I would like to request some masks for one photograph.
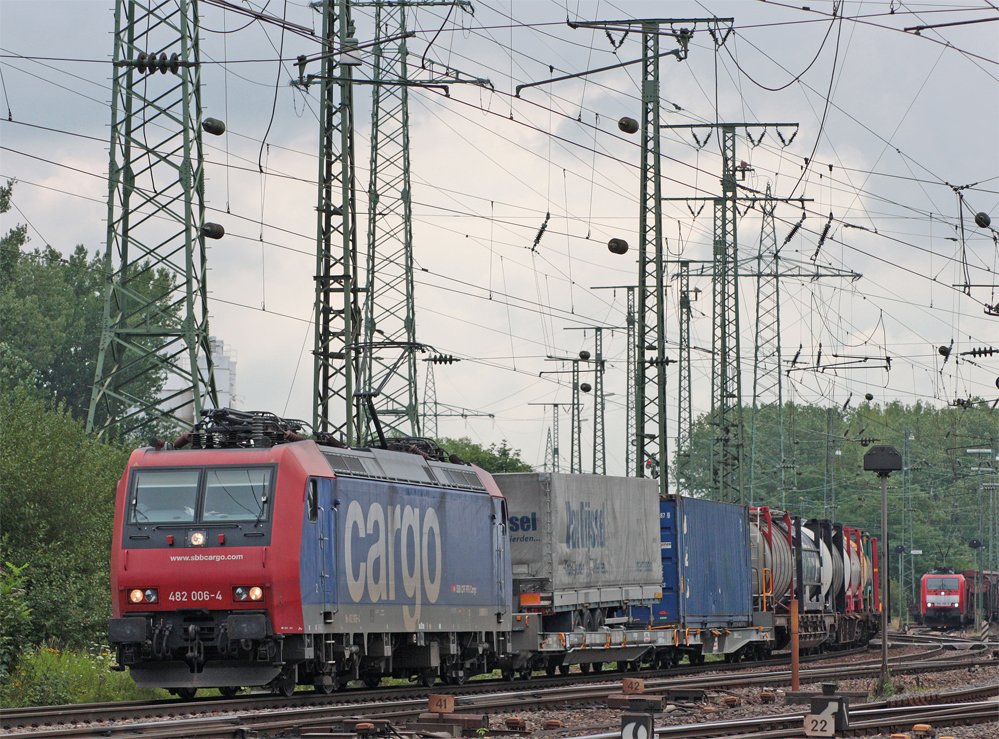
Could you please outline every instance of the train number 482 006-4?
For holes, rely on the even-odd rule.
[[[172,591],[168,597],[168,600],[178,602],[197,602],[222,601],[222,591],[210,592],[212,591]]]

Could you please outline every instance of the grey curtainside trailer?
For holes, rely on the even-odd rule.
[[[494,474],[494,479],[508,501],[510,550],[512,559],[514,608],[543,615],[545,631],[591,631],[614,622],[624,623],[628,606],[648,605],[661,599],[658,486],[653,479],[576,474],[547,473]]]

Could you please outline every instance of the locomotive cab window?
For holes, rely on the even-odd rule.
[[[226,468],[207,470],[202,521],[206,522],[229,521],[261,521],[266,519],[268,514],[268,497],[271,486],[272,469],[266,468]]]
[[[318,484],[316,479],[310,479],[308,486],[307,499],[308,519],[310,523],[316,523],[318,520]]]
[[[136,470],[130,521],[137,524],[176,523],[193,522],[196,515],[200,474],[200,470]]]
[[[943,577],[939,578],[927,578],[926,584],[927,590],[956,590],[960,588],[959,579],[955,577]]]

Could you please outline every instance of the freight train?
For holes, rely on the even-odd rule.
[[[855,530],[821,521],[801,521],[786,513],[675,496],[660,499],[654,480],[550,473],[492,475],[449,455],[427,439],[393,439],[377,448],[349,448],[318,433],[312,440],[300,434],[305,425],[264,413],[211,410],[190,434],[134,451],[118,486],[111,569],[113,613],[108,632],[119,662],[141,686],[162,687],[186,698],[207,687],[231,694],[243,686],[264,686],[287,695],[303,684],[328,694],[353,679],[372,687],[389,675],[431,686],[437,679],[451,685],[497,669],[507,678],[580,669],[663,667],[718,654],[729,661],[768,654],[789,642],[792,599],[801,606],[801,648],[831,648],[862,642],[877,631],[876,542]]]
[[[974,570],[956,572],[953,567],[941,566],[922,576],[920,586],[920,622],[927,627],[939,629],[959,628],[975,624],[977,607],[980,620],[986,622],[999,619],[999,572],[984,571],[979,573]]]

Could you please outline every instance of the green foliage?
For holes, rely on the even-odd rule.
[[[25,636],[32,612],[26,602],[25,589],[27,579],[24,573],[26,566],[19,567],[7,562],[0,573],[0,684],[6,682],[25,645]]]
[[[865,402],[847,409],[785,404],[782,415],[774,404],[758,409],[754,425],[751,408],[745,408],[744,474],[746,502],[786,508],[805,517],[828,518],[862,528],[877,536],[881,527],[880,482],[872,472],[863,472],[863,456],[876,444],[889,444],[903,454],[909,469],[891,474],[888,488],[890,547],[899,541],[905,524],[906,546],[925,551],[923,557],[916,560],[916,570],[928,571],[944,563],[959,569],[972,569],[975,561],[967,545],[970,538],[986,539],[989,499],[987,490],[982,497],[979,474],[973,469],[986,460],[966,452],[973,448],[999,449],[999,414],[977,403],[968,408],[938,408],[921,403],[910,406],[897,402],[882,406]],[[692,434],[689,480],[697,495],[711,497],[710,449],[715,429],[704,416],[695,423]],[[897,555],[890,556],[890,567],[898,568]]]
[[[88,413],[104,321],[105,264],[97,254],[91,258],[83,245],[78,245],[68,259],[51,246],[30,251],[21,250],[28,240],[24,226],[17,226],[4,236],[0,245],[0,313],[3,317],[1,340],[6,343],[0,365],[4,375],[30,367],[30,382],[45,390],[62,402],[75,417],[85,419]],[[128,291],[135,301],[153,300],[153,310],[138,311],[135,303],[122,308],[133,313],[133,322],[148,325],[176,313],[180,306],[168,304],[175,281],[167,270],[153,268],[146,262],[134,267],[127,276]],[[151,372],[151,363],[138,362],[133,368],[135,377],[129,381],[128,391],[141,403],[155,395],[163,385],[162,372]],[[8,211],[14,183],[12,179],[0,192],[0,212]],[[150,349],[163,344],[162,339],[149,338]]]
[[[115,485],[127,462],[128,452],[124,448],[86,436],[82,422],[73,418],[63,404],[54,408],[25,389],[16,387],[0,394],[0,503],[5,521],[0,542],[0,557],[20,568],[29,563],[24,598],[32,616],[22,635],[32,645],[51,639],[65,645],[84,646],[103,638],[110,613],[109,568]]]
[[[491,473],[524,472],[530,472],[534,469],[521,459],[521,451],[510,448],[504,439],[497,447],[495,443],[486,448],[467,437],[463,437],[458,439],[444,438],[437,440],[441,447],[465,461],[476,465]]]
[[[168,697],[166,691],[138,688],[126,672],[113,671],[113,655],[109,647],[95,644],[89,651],[80,649],[62,650],[49,645],[43,645],[26,652],[0,687],[0,708],[134,700],[150,700]]]

